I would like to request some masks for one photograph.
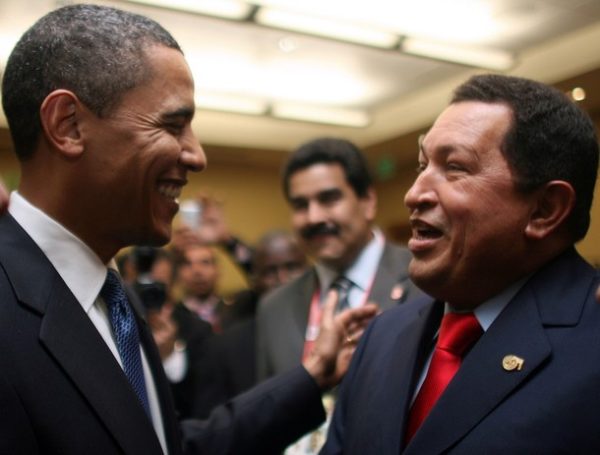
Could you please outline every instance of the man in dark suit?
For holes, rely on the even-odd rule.
[[[352,281],[348,301],[349,307],[358,307],[368,300],[377,303],[381,308],[386,309],[406,300],[409,294],[419,292],[408,278],[409,251],[387,242],[380,230],[372,226],[376,212],[377,199],[365,158],[355,145],[346,140],[331,138],[324,138],[308,142],[293,152],[283,170],[283,189],[292,211],[292,223],[303,250],[317,261],[316,265],[296,279],[266,296],[259,304],[257,316],[257,372],[259,381],[289,370],[301,361],[305,349],[315,335],[315,323],[318,319],[319,303],[337,278],[342,275]]]
[[[181,454],[181,436],[160,359],[147,327],[126,295],[117,273],[109,270],[110,261],[120,248],[133,244],[161,245],[169,239],[172,219],[178,209],[177,199],[190,171],[200,171],[205,165],[205,156],[190,126],[195,111],[193,78],[176,41],[160,25],[144,17],[110,8],[90,5],[74,5],[55,10],[38,21],[19,39],[3,72],[2,102],[22,171],[18,191],[11,194],[9,214],[0,220],[0,454]],[[353,346],[343,344],[343,331],[359,331],[367,311],[332,316],[336,295],[332,294],[322,337],[303,367],[242,396],[217,411],[208,421],[185,423],[185,449],[191,453],[270,453],[324,419],[319,390],[332,386],[343,372]]]
[[[323,454],[359,454],[598,453],[600,445],[596,412],[600,405],[600,342],[600,307],[593,298],[600,281],[599,273],[577,254],[573,244],[585,236],[591,219],[589,215],[598,167],[598,144],[592,121],[559,91],[534,81],[498,75],[481,75],[472,78],[456,90],[452,101],[420,143],[419,174],[405,197],[412,227],[410,275],[413,281],[436,300],[424,299],[381,314],[364,334],[345,379]]]

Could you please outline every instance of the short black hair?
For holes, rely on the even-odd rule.
[[[284,194],[289,200],[289,180],[294,173],[317,164],[339,164],[344,171],[346,179],[358,197],[365,197],[373,183],[366,159],[358,147],[350,141],[344,139],[327,137],[313,140],[303,144],[291,154],[283,169],[282,180]]]
[[[143,16],[108,7],[92,5],[70,5],[53,11],[36,22],[18,41],[7,62],[2,83],[2,100],[17,156],[22,161],[31,157],[40,138],[41,131],[40,108],[47,95],[58,88],[72,91],[86,107],[99,116],[105,116],[118,106],[124,93],[144,81],[150,74],[145,53],[150,45],[161,45],[181,51],[175,39],[159,24]]]
[[[489,103],[503,103],[511,109],[513,118],[511,126],[504,139],[501,150],[511,169],[518,189],[524,192],[530,192],[552,180],[561,180],[572,184],[576,194],[575,206],[566,223],[575,242],[586,236],[590,221],[590,212],[599,164],[599,146],[593,122],[587,114],[564,94],[558,90],[542,83],[523,78],[491,74],[474,76],[455,90],[452,103],[467,101],[479,101]]]

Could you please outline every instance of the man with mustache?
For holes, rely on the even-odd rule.
[[[419,292],[409,280],[407,266],[411,256],[407,249],[390,244],[373,224],[377,206],[377,198],[364,156],[356,146],[347,140],[332,138],[321,138],[306,143],[293,152],[283,170],[283,191],[291,209],[292,224],[304,251],[316,261],[315,265],[298,278],[268,295],[261,301],[257,314],[257,342],[258,350],[257,369],[259,380],[287,371],[299,363],[310,349],[317,332],[322,301],[326,293],[342,279],[343,292],[348,298],[341,298],[341,305],[356,309],[370,300],[385,309],[406,301],[409,296]]]
[[[599,160],[597,137],[592,120],[560,91],[529,79],[498,75],[476,75],[456,89],[452,101],[420,142],[418,175],[405,197],[412,226],[410,276],[416,284],[434,298],[423,298],[379,315],[363,336],[341,390],[323,454],[519,454],[600,453],[597,411],[600,406],[600,306],[596,301],[600,273],[579,255],[573,245],[587,234]]]

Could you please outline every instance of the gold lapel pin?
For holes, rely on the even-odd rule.
[[[524,359],[521,358],[515,355],[506,355],[502,361],[502,366],[504,370],[508,371],[512,371],[516,370],[518,371],[522,370],[524,363]]]

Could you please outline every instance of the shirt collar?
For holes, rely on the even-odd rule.
[[[372,238],[362,250],[355,261],[343,272],[344,276],[353,282],[353,284],[365,292],[369,289],[378,267],[382,255],[384,250],[385,241],[382,233],[379,228],[374,228]],[[320,263],[315,265],[317,275],[319,280],[322,297],[330,287],[333,282],[341,273]]]
[[[529,276],[516,282],[495,296],[487,300],[472,311],[485,332],[492,324],[502,311],[514,297],[529,278]],[[452,310],[450,306],[446,303],[445,308],[445,312],[451,312]]]
[[[95,301],[105,280],[107,268],[93,251],[82,241],[63,226],[26,200],[22,195],[15,191],[10,194],[9,212],[45,254],[68,287],[87,313]]]

